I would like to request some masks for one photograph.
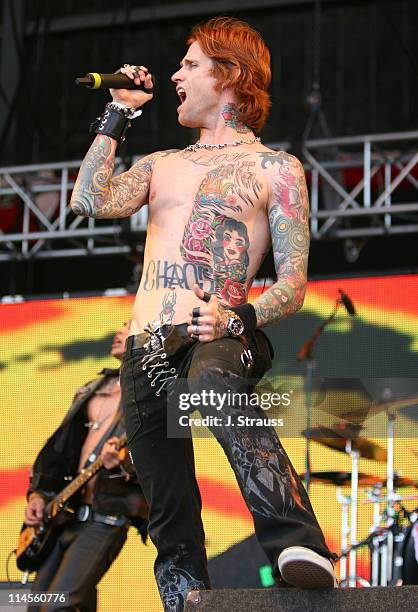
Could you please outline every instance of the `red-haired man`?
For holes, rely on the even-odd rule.
[[[306,494],[273,429],[260,408],[249,401],[254,385],[271,365],[270,345],[260,328],[277,323],[303,305],[309,244],[307,191],[302,166],[291,154],[269,150],[255,135],[265,124],[269,108],[270,59],[268,50],[260,35],[244,22],[223,16],[196,27],[191,33],[188,50],[172,80],[179,96],[178,119],[182,126],[201,129],[199,141],[183,150],[162,151],[146,156],[125,173],[112,178],[115,151],[137,109],[152,99],[152,79],[146,67],[126,65],[120,70],[145,90],[112,90],[113,101],[98,122],[95,140],[83,162],[72,197],[72,209],[79,215],[107,218],[128,217],[148,202],[149,214],[143,274],[133,310],[133,319],[121,374],[123,401],[131,454],[150,508],[149,532],[158,552],[155,567],[157,583],[166,611],[182,610],[188,590],[209,588],[199,492],[194,472],[193,445],[189,433],[190,415],[181,410],[198,408],[225,451],[254,520],[256,534],[277,573],[286,582],[299,587],[332,587],[336,583],[330,554]],[[272,245],[278,280],[250,306],[246,297],[259,267]],[[177,418],[177,431],[171,431]]]

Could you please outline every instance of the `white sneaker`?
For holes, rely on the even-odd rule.
[[[284,549],[278,558],[278,568],[283,579],[292,586],[308,589],[313,588],[337,588],[337,583],[333,565],[329,560],[310,549],[305,547],[294,546]]]

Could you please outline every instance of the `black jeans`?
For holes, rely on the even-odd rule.
[[[201,520],[201,499],[195,475],[193,445],[190,437],[168,437],[167,432],[167,395],[164,390],[158,398],[155,394],[156,385],[151,388],[147,370],[142,367],[148,353],[144,348],[133,349],[133,337],[129,337],[121,371],[122,401],[128,438],[128,444],[141,486],[150,508],[149,534],[158,551],[155,563],[155,577],[166,612],[179,612],[183,610],[185,597],[189,590],[211,588],[207,571],[203,524]],[[216,416],[223,417],[223,424],[210,428],[220,443],[233,469],[242,494],[253,517],[256,535],[271,563],[275,568],[278,556],[284,548],[297,545],[309,547],[325,557],[334,557],[328,549],[304,488],[292,466],[273,428],[268,426],[226,425],[232,420],[237,425],[240,416],[259,419],[266,416],[259,407],[243,402],[240,406],[232,405],[216,411]],[[213,392],[224,394],[235,392],[251,394],[256,381],[251,376],[259,362],[256,358],[254,368],[249,369],[241,362],[242,344],[236,338],[225,338],[208,343],[197,343],[189,349],[189,354],[170,357],[170,365],[180,370],[191,393]],[[176,411],[176,403],[170,391],[168,409]],[[213,414],[212,409],[201,407],[202,416]],[[259,378],[265,372],[258,371]]]
[[[27,612],[50,612],[67,611],[94,612],[96,608],[96,586],[118,555],[126,541],[127,533],[127,526],[118,527],[96,522],[78,522],[74,521],[64,528],[49,556],[40,568],[32,585],[32,591],[69,592],[69,605],[58,604],[46,607],[30,606]]]

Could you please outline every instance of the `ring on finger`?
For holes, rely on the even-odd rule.
[[[199,323],[199,317],[192,317],[191,324],[194,325],[198,325]]]
[[[200,307],[194,307],[192,310],[192,317],[199,317],[200,315]]]
[[[197,335],[199,335],[199,325],[195,325],[195,328],[194,333]]]

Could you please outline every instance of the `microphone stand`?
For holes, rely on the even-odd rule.
[[[334,319],[338,309],[342,302],[341,298],[337,298],[333,310],[327,319],[324,320],[316,329],[310,339],[306,340],[297,354],[298,361],[306,361],[305,388],[306,418],[306,440],[305,463],[305,489],[309,494],[311,469],[310,454],[310,435],[309,431],[311,426],[312,400],[313,374],[316,364],[313,358],[312,351],[326,326],[330,324]]]

